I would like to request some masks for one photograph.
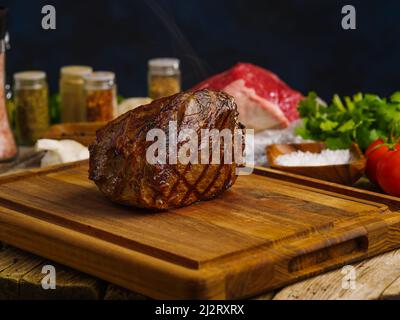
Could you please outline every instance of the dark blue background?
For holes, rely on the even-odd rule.
[[[272,70],[293,87],[305,93],[314,89],[324,98],[330,97],[332,93],[350,94],[360,90],[386,95],[400,88],[400,1],[392,0],[379,1],[287,0],[272,1],[264,0],[167,0],[161,1],[129,0],[43,1],[14,0],[0,2],[10,8],[10,29],[12,50],[8,52],[8,73],[26,69],[42,69],[47,72],[52,91],[57,91],[59,67],[69,64],[87,64],[99,69],[116,71],[120,94],[127,96],[141,96],[146,94],[146,63],[149,58],[160,56],[177,56],[182,60],[183,82],[184,88],[188,88],[205,77],[228,68],[238,61],[250,61]],[[341,28],[341,7],[346,4],[353,4],[357,10],[357,31],[346,31]],[[57,29],[48,31],[41,29],[41,9],[44,4],[53,4],[57,11]]]

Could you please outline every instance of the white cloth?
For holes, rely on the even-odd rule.
[[[43,139],[39,139],[35,146],[35,151],[47,151],[41,161],[41,167],[44,167],[57,164],[72,162],[87,159],[89,158],[89,153],[88,148],[77,142],[72,140],[61,140]]]

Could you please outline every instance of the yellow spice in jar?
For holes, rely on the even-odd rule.
[[[148,61],[148,96],[152,99],[157,99],[175,94],[181,92],[181,79],[179,65],[179,60],[175,58],[156,58]]]
[[[161,76],[156,75],[151,77],[149,81],[149,97],[152,99],[157,99],[175,94],[181,91],[180,83],[180,79],[175,76]]]

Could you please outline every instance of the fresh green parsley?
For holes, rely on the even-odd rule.
[[[391,135],[400,136],[400,92],[396,92],[388,99],[371,94],[364,94],[358,93],[351,97],[344,97],[342,100],[338,95],[334,95],[331,105],[326,106],[322,105],[315,92],[310,92],[306,98],[300,102],[298,110],[303,121],[303,125],[296,129],[296,133],[305,139],[324,141],[331,150],[347,148],[355,142],[364,150],[374,141],[379,138],[385,139]]]

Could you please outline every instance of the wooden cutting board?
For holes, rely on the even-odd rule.
[[[215,200],[200,203],[184,208],[161,212],[151,212],[122,206],[108,202],[87,177],[87,161],[0,178],[0,240],[34,253],[154,298],[245,298],[333,268],[365,258],[400,246],[400,214],[390,213],[386,205],[350,197],[260,175],[241,176],[233,187]]]

